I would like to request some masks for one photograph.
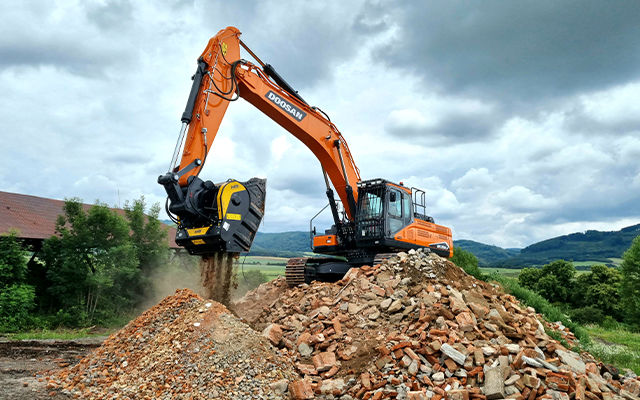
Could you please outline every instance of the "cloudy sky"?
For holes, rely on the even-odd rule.
[[[325,110],[346,138],[364,179],[381,177],[424,188],[435,221],[452,227],[456,239],[470,239],[506,247],[521,247],[552,236],[589,229],[614,230],[640,221],[640,1],[561,1],[320,1],[76,1],[6,1],[0,7],[0,127],[4,144],[0,148],[0,190],[56,198],[79,197],[88,202],[101,201],[113,205],[144,195],[149,202],[163,202],[165,193],[155,179],[168,168],[196,61],[209,38],[226,25],[237,26],[243,33],[242,39],[265,61],[272,64],[311,103]],[[230,106],[202,175],[214,181],[268,177],[267,211],[262,231],[307,230],[309,218],[326,203],[320,165],[306,147],[247,103],[239,101]]]

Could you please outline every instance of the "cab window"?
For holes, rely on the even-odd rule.
[[[389,228],[392,234],[396,232],[403,228],[404,224],[403,218],[402,201],[402,194],[398,191],[392,188],[389,192],[388,212]]]
[[[401,218],[402,216],[402,197],[401,193],[396,190],[391,190],[389,198],[389,216]]]

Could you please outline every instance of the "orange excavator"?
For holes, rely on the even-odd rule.
[[[234,27],[227,27],[211,38],[200,57],[184,113],[180,133],[168,172],[157,179],[168,194],[166,211],[177,225],[176,242],[193,254],[207,257],[220,253],[237,253],[249,251],[264,213],[267,181],[255,178],[245,182],[230,180],[218,184],[200,179],[200,174],[229,103],[242,97],[277,123],[307,146],[320,162],[325,183],[333,225],[322,233],[317,233],[315,227],[311,229],[312,250],[324,256],[290,259],[286,268],[286,279],[291,286],[315,280],[332,281],[340,279],[350,268],[375,263],[397,252],[412,249],[425,248],[447,258],[453,255],[451,230],[434,222],[426,213],[425,191],[380,179],[362,180],[346,141],[338,129],[319,107],[311,106],[268,64],[263,63],[240,39],[241,33]],[[240,58],[240,47],[244,48],[258,64]]]

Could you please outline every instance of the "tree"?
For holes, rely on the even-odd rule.
[[[26,284],[27,262],[27,255],[22,249],[18,241],[16,232],[12,232],[7,235],[0,235],[0,329],[5,330],[11,330],[20,329],[29,323],[29,313],[35,306],[35,292],[33,286]]]
[[[138,262],[138,267],[141,274],[139,282],[139,287],[137,291],[139,295],[137,301],[141,301],[145,297],[152,295],[152,286],[151,277],[158,267],[164,265],[168,262],[169,251],[167,239],[167,230],[165,226],[158,218],[160,210],[159,204],[153,205],[146,216],[144,212],[146,207],[144,196],[139,199],[133,201],[133,204],[125,203],[125,215],[131,230],[131,242],[134,248]]]
[[[592,265],[591,272],[580,275],[577,277],[572,297],[572,305],[580,308],[585,307],[596,308],[602,311],[603,315],[608,315],[617,319],[621,317],[620,294],[621,274],[617,269],[611,268],[604,265]]]
[[[519,282],[521,286],[528,288],[535,291],[537,289],[537,285],[539,281],[542,276],[542,270],[538,268],[525,268],[521,270],[521,271],[518,277]]]
[[[564,260],[558,260],[551,263],[544,265],[542,269],[542,276],[539,282],[537,291],[548,300],[552,302],[560,302],[567,303],[572,292],[576,270],[572,263]]]
[[[126,203],[124,208],[126,217],[130,226],[132,243],[135,249],[141,270],[147,272],[155,267],[166,262],[168,257],[167,230],[163,223],[159,219],[160,205],[156,204],[151,207],[148,214],[145,215],[146,202],[143,196],[139,199],[133,201],[133,204]]]
[[[625,312],[625,318],[631,323],[640,327],[640,235],[633,240],[629,249],[624,253],[621,268],[622,281],[621,286],[621,293],[623,308]]]
[[[531,289],[537,292],[551,302],[567,302],[570,298],[574,282],[574,278],[576,271],[572,263],[562,260],[558,260],[544,266],[540,269],[530,268],[526,268],[522,270],[519,276],[519,283],[523,286]]]
[[[64,215],[59,216],[56,226],[57,235],[46,240],[43,246],[42,257],[46,266],[49,283],[50,307],[65,315],[64,319],[74,321],[78,324],[104,321],[114,315],[123,314],[132,307],[139,285],[138,261],[129,235],[130,227],[125,219],[104,205],[96,204],[86,212],[78,199],[65,201]]]

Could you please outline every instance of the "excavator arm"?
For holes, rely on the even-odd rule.
[[[179,178],[179,186],[185,186],[189,177],[199,173],[210,150],[229,103],[242,97],[284,128],[308,147],[319,160],[325,175],[331,182],[343,204],[348,218],[353,220],[357,198],[357,184],[360,180],[360,174],[345,140],[335,125],[319,109],[309,106],[277,73],[270,65],[263,64],[241,41],[239,29],[227,27],[211,38],[200,57],[188,103],[182,118],[183,126],[182,131],[186,130],[186,139],[180,162],[176,172],[193,166],[193,168]],[[240,46],[245,47],[261,65],[255,65],[240,58]],[[175,170],[176,153],[171,168]],[[180,147],[180,139],[176,151]]]
[[[319,160],[323,172],[332,213],[338,234],[343,237],[342,221],[339,215],[332,185],[343,205],[347,221],[354,221],[358,196],[357,184],[361,179],[347,143],[337,128],[322,111],[309,105],[271,66],[262,62],[240,39],[240,30],[229,26],[212,37],[199,58],[187,104],[181,118],[182,124],[179,137],[168,172],[157,179],[164,186],[168,194],[167,212],[178,225],[177,243],[186,247],[192,254],[208,255],[216,251],[238,252],[249,250],[264,211],[265,181],[255,179],[243,183],[236,181],[219,184],[199,179],[199,174],[202,169],[230,102],[243,98],[279,124],[308,147]],[[246,49],[257,61],[258,65],[240,58],[240,46]]]

